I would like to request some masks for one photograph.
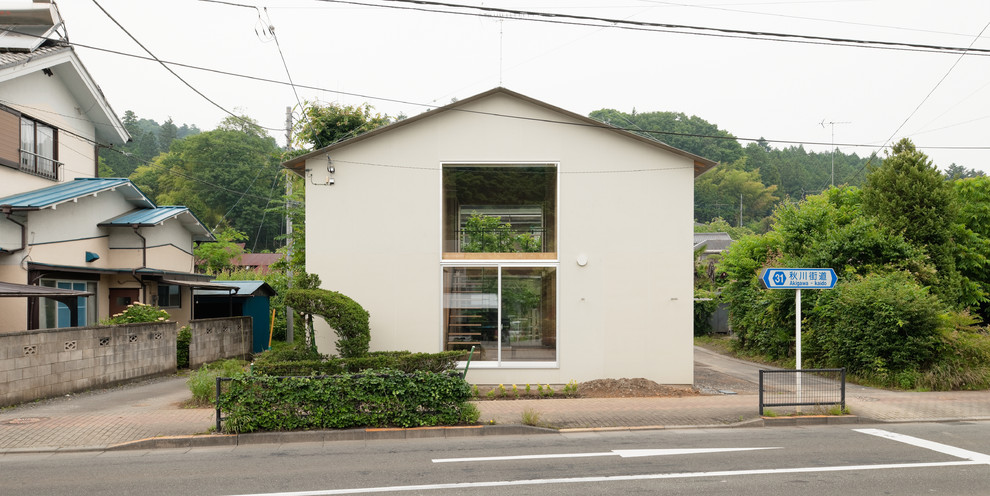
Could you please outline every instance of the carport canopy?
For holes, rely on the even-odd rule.
[[[38,298],[42,297],[49,298],[64,304],[69,308],[70,314],[70,322],[73,327],[78,327],[78,298],[94,295],[90,292],[34,285],[0,282],[0,297],[15,297]]]

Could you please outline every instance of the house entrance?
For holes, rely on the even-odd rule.
[[[109,291],[109,297],[110,301],[109,308],[109,317],[122,312],[127,308],[127,306],[139,300],[139,289],[135,288],[111,288]]]

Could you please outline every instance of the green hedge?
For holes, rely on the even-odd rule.
[[[339,339],[335,343],[338,351],[342,357],[357,357],[366,355],[369,349],[370,337],[369,313],[359,304],[347,296],[340,293],[321,289],[291,289],[287,292],[285,301],[287,305],[293,307],[294,311],[306,314],[317,315],[325,319],[330,326],[336,331]]]
[[[191,330],[189,326],[184,326],[177,332],[177,368],[182,369],[189,367],[189,347],[191,340]]]
[[[316,359],[284,361],[263,354],[256,360],[252,370],[256,374],[274,376],[290,376],[333,375],[347,373],[355,373],[367,370],[391,369],[407,373],[419,371],[439,373],[454,371],[458,360],[466,359],[467,351],[449,351],[437,353],[411,353],[407,351],[393,352],[373,352],[364,357],[348,358],[340,358],[334,357],[323,360]]]
[[[246,376],[226,382],[218,404],[225,418],[223,430],[231,433],[361,427],[406,427],[455,425],[470,417],[470,386],[458,374],[419,372],[409,374],[390,370],[371,374],[344,374],[326,377],[300,377]]]

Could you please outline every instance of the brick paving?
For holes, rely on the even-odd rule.
[[[214,409],[188,409],[180,405],[191,397],[183,377],[168,377],[111,389],[67,396],[0,410],[0,454],[39,451],[102,449],[143,439],[185,436],[189,446],[209,436],[195,436],[209,431],[215,424]],[[729,389],[739,394],[711,394],[673,398],[600,398],[501,400],[477,402],[483,422],[493,421],[500,426],[521,425],[525,411],[537,414],[540,425],[564,430],[666,428],[693,426],[726,426],[767,425],[758,415],[759,398],[755,386],[761,366],[696,350],[696,384],[702,391],[715,392]],[[963,420],[990,420],[990,391],[932,392],[895,392],[847,385],[847,406],[860,422],[897,422]],[[306,440],[304,432],[293,439]],[[782,425],[802,425],[794,422],[781,422]]]

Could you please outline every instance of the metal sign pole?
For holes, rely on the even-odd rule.
[[[802,376],[801,372],[802,366],[801,335],[801,290],[799,287],[796,291],[796,322],[795,326],[796,338],[796,372],[797,403],[802,403]],[[800,414],[800,405],[798,405],[797,410]]]

